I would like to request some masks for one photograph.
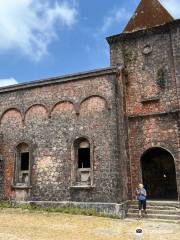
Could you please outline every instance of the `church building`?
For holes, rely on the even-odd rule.
[[[143,182],[148,193],[148,198],[154,200],[170,200],[177,201],[180,197],[180,19],[175,20],[160,3],[158,0],[142,0],[122,33],[106,38],[110,48],[110,67],[31,82],[0,88],[0,200],[21,201],[35,201],[98,203],[107,204],[114,203],[118,204],[135,199],[137,183]]]

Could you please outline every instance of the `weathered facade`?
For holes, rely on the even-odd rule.
[[[18,85],[0,89],[0,195],[2,199],[40,201],[64,201],[117,203],[134,198],[136,185],[142,180],[149,191],[149,195],[153,198],[166,198],[177,199],[180,194],[180,70],[180,20],[173,20],[166,10],[165,17],[161,17],[162,22],[148,22],[147,26],[138,25],[143,19],[132,18],[122,34],[107,38],[110,45],[111,67],[104,69]],[[141,1],[140,11],[146,7],[145,3],[149,2],[152,9],[158,1]],[[159,11],[163,14],[163,8],[160,4],[154,11]],[[160,190],[153,190],[155,185],[160,185]],[[164,193],[169,191],[170,198]],[[156,180],[148,182],[147,178]],[[137,9],[136,18],[140,14]]]

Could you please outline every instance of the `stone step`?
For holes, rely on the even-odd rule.
[[[150,219],[148,218],[161,219],[176,220],[180,221],[180,215],[176,215],[162,214],[148,214],[144,216],[144,219],[147,219],[145,218]],[[136,213],[128,213],[127,216],[129,218],[138,218],[138,214]]]
[[[172,210],[176,211],[176,210],[180,209],[180,208],[179,208],[172,206],[152,206],[147,203],[147,208],[148,210],[155,209],[159,210],[157,209],[162,210]],[[129,208],[133,209],[137,209],[138,207],[138,203],[134,205],[129,205]]]
[[[180,202],[176,201],[153,201],[147,200],[147,205],[150,206],[158,206],[173,207],[178,207],[176,208],[180,207]],[[135,201],[131,201],[130,200],[129,205],[137,205],[138,203],[138,201],[134,200]]]
[[[180,206],[179,202],[175,201],[152,201],[148,200],[147,203],[147,215],[144,215],[143,219],[153,219],[176,221],[180,221]],[[137,219],[138,217],[138,201],[136,200],[134,201],[130,201],[128,204],[128,211],[127,216],[128,218]]]
[[[147,209],[148,214],[158,214],[173,215],[179,215],[180,217],[180,210],[168,210],[160,209],[162,210],[156,209]],[[138,213],[138,209],[136,208],[137,209],[131,208],[129,208],[128,211],[128,213],[136,213],[136,214]]]

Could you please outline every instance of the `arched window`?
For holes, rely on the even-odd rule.
[[[16,164],[15,169],[15,184],[17,185],[21,185],[21,184],[25,185],[29,185],[30,181],[30,154],[29,145],[25,143],[22,143],[17,146],[15,157],[16,155],[15,164]]]
[[[80,187],[87,186],[85,187],[93,185],[92,184],[93,175],[92,166],[92,147],[89,140],[87,138],[83,137],[76,139],[73,146],[73,161],[72,172],[73,170],[72,184],[76,186],[82,186]]]

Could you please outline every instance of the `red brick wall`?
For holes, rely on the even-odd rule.
[[[11,186],[13,182],[13,174],[14,168],[12,159],[14,158],[13,150],[8,146],[8,145],[5,144],[1,145],[1,154],[2,154],[5,161],[4,164],[4,187],[3,185],[4,194],[3,198],[9,200],[12,198],[12,190]]]
[[[154,147],[162,147],[170,151],[175,157],[176,170],[178,174],[180,170],[178,151],[179,150],[178,121],[178,115],[171,112],[180,110],[178,99],[176,80],[173,73],[174,69],[172,58],[171,43],[169,34],[160,34],[149,37],[150,36],[140,39],[135,42],[130,42],[128,46],[132,51],[135,49],[136,59],[131,61],[127,64],[128,74],[128,79],[126,97],[126,104],[127,114],[129,117],[129,146],[132,186],[133,195],[138,182],[142,182],[140,161],[141,155],[148,149]],[[158,83],[158,69],[163,66],[165,73],[165,87],[161,88]],[[148,57],[144,56],[142,52],[146,43],[150,44],[153,50]],[[180,187],[178,178],[177,180],[179,187]],[[165,113],[170,113],[168,114],[162,115]]]

